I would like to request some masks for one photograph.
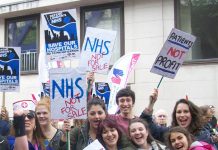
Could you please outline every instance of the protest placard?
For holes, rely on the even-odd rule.
[[[110,95],[110,97],[108,105],[108,113],[110,114],[115,114],[118,108],[116,102],[116,95],[119,90],[126,87],[126,86],[128,79],[129,76],[131,72],[134,68],[140,56],[140,53],[134,52],[132,53],[130,53],[123,56],[114,64],[108,75],[107,82],[109,85],[111,90]]]
[[[94,28],[90,27],[87,27],[83,45],[81,55],[79,66],[84,68],[88,71],[104,74],[107,74],[110,64],[110,60],[112,55],[114,43],[116,38],[116,31],[107,30],[103,29]]]
[[[20,47],[0,47],[0,91],[3,92],[15,92],[19,91],[20,85],[20,54],[21,50]]]
[[[95,88],[95,93],[93,90],[93,93],[97,94],[95,95],[104,100],[106,107],[107,109],[108,107],[108,106],[110,95],[110,88],[108,83],[104,82],[95,82],[95,86],[94,84]]]
[[[54,12],[45,13],[41,14],[42,22],[42,28],[45,39],[44,47],[46,51],[47,59],[49,61],[63,60],[70,59],[78,58],[80,55],[78,39],[77,32],[77,24],[76,19],[77,21],[76,13],[76,9],[69,9],[71,10],[66,10]]]
[[[175,78],[177,72],[182,64],[187,53],[193,45],[195,41],[196,37],[190,34],[184,32],[177,29],[173,28],[171,32],[163,46],[154,63],[151,69],[151,72],[154,73],[161,75],[165,77],[172,78],[172,79]]]
[[[96,139],[95,141],[94,141],[85,148],[82,150],[105,150],[105,149],[100,142]]]
[[[81,73],[75,69],[69,68],[57,68],[53,69],[49,69],[50,86],[51,92],[50,90],[51,106],[51,118],[54,119],[86,119],[87,117],[87,106],[86,85],[86,78],[85,73]]]

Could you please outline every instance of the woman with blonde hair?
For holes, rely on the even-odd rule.
[[[63,133],[60,129],[56,129],[56,128],[52,126],[51,116],[50,99],[49,97],[42,97],[40,101],[39,100],[36,106],[36,109],[35,109],[37,117],[38,118],[41,129],[46,139],[44,142],[45,146],[51,148],[53,150],[57,150],[58,148],[58,144]]]

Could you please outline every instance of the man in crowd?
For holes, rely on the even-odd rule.
[[[154,122],[157,124],[161,126],[165,126],[166,128],[167,124],[167,114],[165,110],[161,109],[160,109],[156,111],[154,115]]]

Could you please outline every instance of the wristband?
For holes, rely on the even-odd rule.
[[[14,116],[13,124],[15,132],[15,137],[20,137],[25,135],[25,122],[24,124],[25,120],[24,116]]]

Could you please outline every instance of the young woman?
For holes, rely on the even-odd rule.
[[[136,146],[136,147],[140,149],[151,150],[161,150],[165,148],[166,147],[162,145],[154,140],[154,139],[151,135],[149,131],[148,124],[141,119],[139,118],[135,118],[131,120],[129,126],[129,134],[132,141]]]
[[[172,150],[215,150],[212,145],[209,144],[204,142],[197,141],[193,142],[193,138],[192,136],[185,128],[177,126],[170,129],[168,133],[167,133],[165,137],[166,143],[169,149]]]
[[[132,146],[128,146],[128,148],[126,145],[129,141],[122,133],[120,129],[116,123],[115,120],[112,119],[107,117],[107,118],[100,123],[97,134],[97,138],[102,145],[107,149],[105,150],[132,150],[136,149],[136,148]]]
[[[58,149],[58,145],[61,137],[63,133],[60,129],[56,129],[56,128],[52,126],[51,118],[50,107],[50,98],[48,97],[42,97],[40,101],[37,103],[35,111],[36,111],[37,118],[38,118],[41,129],[46,139],[45,139],[44,143],[46,147],[48,147],[53,150],[57,150]]]
[[[184,128],[177,126],[179,127],[174,127],[170,129],[168,133],[167,133],[165,138],[166,142],[167,145],[170,150],[178,150],[176,149],[184,150],[188,150],[190,146],[193,141],[193,138],[189,132]]]
[[[181,99],[176,102],[172,115],[172,127],[179,126],[187,129],[197,140],[204,141],[208,143],[212,143],[210,136],[207,131],[203,130],[202,131],[203,127],[201,119],[201,112],[198,106],[197,106],[189,100],[183,99]],[[164,141],[164,137],[163,135],[171,128],[167,127],[162,127],[158,126],[152,121],[151,116],[151,115],[144,111],[141,115],[140,117],[146,120],[149,124],[152,134],[154,138],[163,142]],[[149,102],[153,104],[150,104],[148,105],[153,107],[155,101],[151,101]],[[150,107],[149,110],[150,110],[154,109]]]
[[[44,141],[45,138],[42,132],[37,118],[34,111],[30,110],[24,110],[26,111],[22,111],[22,113],[19,113],[19,115],[14,116],[14,121],[13,126],[14,124],[15,136],[16,138],[14,145],[11,145],[11,149],[15,149],[15,150],[23,148],[24,150],[28,145],[28,149],[31,150],[45,150]],[[22,143],[20,143],[16,142],[18,140],[19,142],[19,137],[25,136],[23,135],[26,135],[27,139],[26,145],[25,143],[25,137],[21,138],[20,140],[21,142],[23,138],[24,139]]]
[[[97,98],[93,98],[93,99],[88,101],[87,108],[87,116],[88,118],[86,122],[81,128],[77,127],[74,127],[71,131],[70,130],[70,125],[69,121],[65,120],[64,122],[63,129],[64,132],[69,131],[71,132],[70,133],[70,142],[71,150],[81,150],[83,149],[95,140],[96,138],[98,127],[101,121],[105,119],[107,114],[105,105],[103,100]],[[60,149],[66,149],[66,138],[67,140],[66,134],[63,134],[61,140],[60,145]]]

